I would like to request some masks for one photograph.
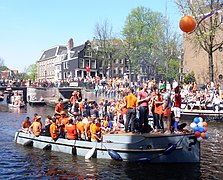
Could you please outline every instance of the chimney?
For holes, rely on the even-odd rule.
[[[67,49],[68,59],[72,58],[71,57],[70,51],[73,47],[74,45],[73,40],[71,37],[68,42]]]

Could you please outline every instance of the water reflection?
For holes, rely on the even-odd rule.
[[[46,106],[40,107],[32,107],[28,105],[20,111],[13,110],[9,110],[6,104],[0,102],[0,121],[2,125],[0,127],[0,175],[1,179],[32,179],[36,178],[45,179],[112,179],[221,179],[223,176],[222,170],[223,158],[223,138],[222,140],[223,123],[208,123],[209,139],[201,143],[201,164],[149,164],[151,163],[143,164],[124,162],[119,162],[112,160],[103,160],[99,159],[85,160],[84,157],[78,157],[67,154],[42,150],[34,148],[25,147],[15,144],[13,141],[15,131],[20,128],[22,120],[27,116],[33,117],[35,112],[43,116],[43,120],[48,114],[53,114],[54,109]]]

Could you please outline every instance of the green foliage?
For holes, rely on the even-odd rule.
[[[35,81],[37,77],[37,64],[36,63],[34,64],[29,65],[29,67],[27,69],[27,75],[28,75],[27,79],[32,79],[30,80]]]
[[[0,72],[5,70],[9,70],[10,69],[6,66],[0,66]]]
[[[188,83],[187,84],[190,82],[196,82],[195,74],[193,70],[192,72],[191,72],[184,76],[184,83]]]

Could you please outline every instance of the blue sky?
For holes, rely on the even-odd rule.
[[[87,40],[91,40],[94,36],[94,28],[96,23],[101,23],[106,19],[109,21],[113,28],[113,32],[120,33],[124,25],[125,20],[133,8],[141,6],[149,8],[153,11],[160,12],[167,15],[173,25],[174,30],[179,30],[178,25],[181,15],[174,2],[176,0],[0,0],[0,57],[4,59],[5,65],[12,69],[18,69],[19,71],[23,71],[31,64],[35,63],[40,57],[43,51],[57,45],[66,45],[69,39],[73,37],[75,46],[82,44]],[[166,9],[166,3],[167,5],[167,12]]]

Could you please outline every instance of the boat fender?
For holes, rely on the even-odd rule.
[[[22,145],[27,146],[33,146],[33,141],[30,140],[26,142]]]
[[[116,151],[112,150],[108,150],[108,154],[110,155],[112,159],[120,161],[122,161],[122,158],[121,157]]]
[[[47,145],[43,147],[43,150],[51,150],[52,145],[51,144],[47,144]]]
[[[171,144],[173,145],[168,146],[163,153],[165,155],[167,155],[171,153],[175,150],[176,150],[177,145],[175,144]]]
[[[96,147],[93,147],[93,148],[89,150],[87,154],[85,155],[85,159],[90,159],[93,155],[95,153]]]
[[[151,158],[147,157],[143,157],[145,158],[140,158],[136,161],[141,162],[150,162],[151,160]]]

